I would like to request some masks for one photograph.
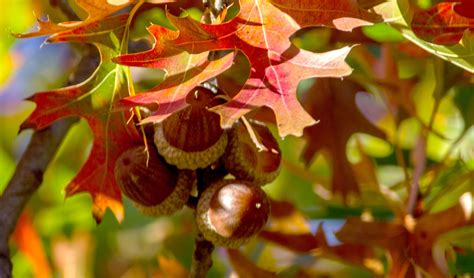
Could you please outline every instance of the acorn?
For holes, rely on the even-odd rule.
[[[219,115],[208,110],[210,108],[223,102],[223,100],[215,97],[216,95],[206,88],[200,87],[196,87],[195,92],[187,95],[187,102],[189,106],[171,115],[162,122],[155,126],[155,130],[154,141],[159,153],[164,157],[167,162],[178,167],[180,169],[189,169],[194,170],[200,168],[205,168],[213,163],[224,154],[228,139],[227,134],[220,126],[220,119]]]
[[[229,133],[229,141],[225,155],[223,159],[227,170],[238,179],[248,180],[258,185],[264,185],[273,181],[279,175],[281,160],[281,153],[277,142],[268,128],[263,123],[253,122],[249,123],[259,141],[266,149],[259,150],[254,142],[251,138],[249,132],[243,123],[237,122]]]
[[[164,159],[159,155],[154,147],[150,145],[149,158],[143,146],[137,146],[124,151],[117,160],[115,165],[114,172],[117,183],[123,194],[133,201],[136,207],[145,215],[152,216],[170,215],[184,206],[188,199],[194,183],[196,183],[196,177],[194,171],[186,170],[179,170],[175,167],[166,163]]]
[[[197,225],[205,238],[215,244],[230,248],[237,248],[246,243],[262,229],[266,223],[268,219],[270,211],[270,202],[265,192],[259,187],[247,181],[233,180],[222,180],[209,186],[202,194],[198,202],[196,216]]]

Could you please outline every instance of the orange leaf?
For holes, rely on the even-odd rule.
[[[75,116],[83,117],[88,123],[94,135],[92,150],[85,164],[67,187],[66,192],[67,197],[80,192],[89,192],[93,199],[93,214],[98,223],[102,218],[108,206],[120,222],[123,218],[123,211],[121,193],[116,183],[114,175],[115,161],[123,151],[137,144],[140,139],[133,123],[128,123],[128,116],[120,112],[112,112],[113,105],[121,97],[128,95],[127,89],[122,83],[125,77],[121,68],[110,60],[115,53],[112,49],[101,44],[97,44],[101,57],[101,63],[92,76],[80,84],[46,92],[37,93],[29,99],[36,103],[37,107],[29,117],[22,125],[22,129],[29,128],[42,129],[59,119],[64,117]]]
[[[82,30],[79,32],[83,32],[84,28],[92,23],[97,22],[122,9],[132,4],[136,0],[121,1],[119,5],[110,4],[109,1],[97,0],[76,0],[77,5],[86,11],[88,15],[84,20],[80,21],[65,22],[56,24],[48,20],[44,21],[37,19],[39,26],[39,30],[24,34],[15,34],[16,37],[21,38],[26,38],[56,34],[58,37],[58,33],[75,30]]]
[[[371,13],[359,7],[358,1],[354,0],[341,0],[337,1],[333,0],[318,0],[320,1],[306,0],[289,1],[281,0],[270,0],[271,3],[284,12],[289,15],[302,27],[323,25],[324,26],[331,26],[343,31],[352,31],[352,29],[357,27],[371,25],[375,22],[380,22],[381,20],[380,16]]]
[[[13,239],[17,245],[19,250],[27,257],[33,268],[34,276],[38,278],[46,278],[51,277],[51,270],[47,259],[45,255],[45,251],[42,244],[41,239],[36,230],[33,224],[31,217],[27,211],[26,211],[21,214],[18,220],[15,230],[12,235]]]
[[[257,266],[251,261],[244,256],[241,252],[236,249],[227,249],[227,253],[230,261],[234,270],[240,277],[251,278],[263,278],[278,277],[275,273],[262,269]]]
[[[359,132],[367,133],[380,138],[385,138],[384,133],[367,120],[358,109],[355,103],[355,94],[363,89],[355,83],[348,80],[343,81],[334,79],[317,79],[315,84],[307,94],[305,101],[312,116],[320,121],[317,125],[310,127],[305,130],[305,136],[308,141],[305,149],[303,153],[303,159],[306,164],[310,163],[317,152],[324,150],[328,151],[331,157],[332,179],[332,191],[336,193],[341,193],[344,198],[351,192],[359,193],[359,188],[351,165],[346,156],[346,145],[348,140],[352,134]]]
[[[211,50],[238,49],[243,52],[249,61],[251,66],[250,74],[242,90],[227,103],[211,109],[220,114],[222,127],[229,127],[242,116],[254,109],[265,106],[271,108],[275,114],[279,133],[283,137],[290,134],[300,136],[304,128],[314,124],[315,120],[303,109],[296,97],[296,89],[300,81],[312,77],[344,76],[351,73],[351,69],[344,61],[351,47],[345,47],[340,49],[319,54],[299,49],[290,43],[289,37],[301,27],[293,19],[265,0],[241,0],[240,11],[237,17],[221,24],[205,24],[196,22],[189,18],[178,18],[168,13],[168,17],[179,31],[179,37],[172,41],[173,45],[192,53],[198,53]]]
[[[425,40],[438,44],[445,44],[443,45],[455,44],[459,42],[463,36],[463,34],[467,29],[474,30],[474,18],[469,18],[457,13],[456,8],[460,3],[454,3],[442,2],[427,10],[416,12],[413,17],[413,20],[411,26],[416,35]],[[464,4],[459,7],[468,7],[470,4]]]

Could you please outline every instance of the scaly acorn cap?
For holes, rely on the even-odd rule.
[[[148,159],[144,146],[136,146],[122,153],[116,162],[114,172],[116,180],[123,194],[133,201],[135,206],[145,215],[152,216],[170,215],[184,206],[188,199],[194,183],[196,183],[196,177],[194,171],[186,170],[179,170],[175,167],[166,163],[164,159],[159,156],[155,148],[150,145],[149,155]]]
[[[269,130],[264,124],[250,121],[250,125],[263,146],[268,150],[258,150],[256,144],[251,138],[244,124],[237,122],[228,134],[229,140],[228,145],[223,159],[227,170],[238,179],[247,180],[251,181],[255,184],[260,185],[264,185],[273,181],[279,175],[281,160],[281,152],[278,143]]]
[[[267,222],[270,212],[270,202],[265,192],[259,187],[247,181],[231,180],[222,180],[209,186],[202,194],[199,199],[197,207],[196,218],[198,228],[206,239],[217,245],[224,246],[230,248],[237,248],[246,243],[262,229]]]
[[[189,106],[179,111],[174,113],[160,123],[156,124],[155,129],[154,141],[159,153],[164,157],[167,162],[178,167],[180,169],[189,169],[194,170],[200,168],[204,168],[215,162],[225,151],[227,144],[227,133],[220,126],[220,116],[213,112],[208,111],[208,108],[223,103],[209,90],[198,86],[193,93],[187,95],[187,100]]]

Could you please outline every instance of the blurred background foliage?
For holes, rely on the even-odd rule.
[[[409,55],[404,55],[403,46],[414,49],[396,30],[381,22],[349,34],[323,28],[306,28],[291,38],[297,46],[312,51],[325,51],[345,41],[363,40],[364,45],[354,48],[348,60],[354,70],[354,79],[373,74],[373,68],[365,57],[369,54],[381,61],[384,49],[391,49],[396,69],[394,83],[412,80],[411,93],[393,100],[391,107],[383,88],[374,83],[365,85],[366,92],[359,92],[356,97],[356,103],[366,117],[387,134],[387,141],[358,132],[351,137],[346,147],[348,159],[354,166],[355,175],[374,169],[378,185],[402,200],[407,198],[404,182],[406,172],[413,172],[413,152],[424,126],[432,122],[432,128],[437,133],[430,132],[426,141],[428,169],[420,180],[426,208],[433,213],[456,204],[464,193],[473,193],[474,149],[474,91],[472,83],[446,85],[441,88],[436,84],[447,77],[439,69],[459,70],[431,55],[420,54],[416,59]],[[187,208],[173,216],[156,219],[143,216],[125,199],[126,218],[120,225],[109,212],[98,227],[91,216],[91,201],[89,195],[81,194],[65,199],[63,190],[84,162],[91,147],[91,132],[83,120],[70,130],[58,153],[46,172],[42,186],[30,201],[12,241],[12,255],[15,277],[179,277],[185,275],[191,264],[194,228],[192,212]],[[61,21],[65,19],[58,10],[50,7],[47,1],[18,0],[14,1],[0,0],[2,15],[0,19],[0,129],[0,192],[5,188],[31,135],[31,131],[18,132],[21,123],[33,109],[33,104],[21,101],[35,92],[64,86],[77,58],[69,45],[42,45],[43,39],[15,40],[9,32],[25,32],[31,29],[35,22],[33,11],[42,19],[47,14],[54,21]],[[281,175],[273,184],[265,186],[265,190],[273,199],[292,203],[301,211],[285,223],[271,223],[285,231],[310,231],[314,234],[321,223],[329,244],[335,245],[339,243],[334,234],[349,216],[358,216],[368,212],[376,218],[389,219],[394,217],[392,208],[369,185],[361,187],[361,199],[349,200],[349,206],[344,206],[340,198],[332,195],[329,187],[333,174],[326,155],[318,155],[307,169],[300,159],[306,143],[300,138],[289,137],[280,141],[284,159]],[[262,240],[255,240],[242,251],[262,268],[279,272],[281,277],[303,277],[302,271],[308,275],[329,275],[333,277],[370,277],[382,274],[387,268],[387,260],[374,268],[362,267],[316,253],[298,254]],[[457,259],[449,261],[452,273],[474,273],[473,230],[454,231],[450,238],[458,241],[458,246],[466,247],[465,252],[455,254]],[[135,21],[132,39],[147,37],[146,26],[151,22],[164,25],[168,24],[162,9],[155,8],[141,14]],[[218,248],[214,254],[214,263],[208,277],[229,276],[232,269],[224,251]],[[163,72],[155,70],[133,69],[138,88],[149,88],[163,77]],[[300,98],[311,92],[314,81],[308,80],[299,85]],[[401,106],[413,108],[414,114],[392,113]],[[196,18],[200,18],[201,11],[196,8],[186,11]],[[428,7],[435,1],[419,0],[420,7]],[[406,167],[400,166],[398,154],[405,158]],[[442,164],[440,170],[428,166]],[[400,148],[398,153],[395,141]]]

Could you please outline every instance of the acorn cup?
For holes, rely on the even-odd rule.
[[[200,168],[205,168],[213,163],[224,154],[228,139],[226,131],[220,127],[220,118],[218,114],[209,111],[208,109],[216,105],[222,104],[223,100],[214,97],[217,96],[206,88],[196,87],[194,93],[188,94],[187,99],[189,106],[171,115],[162,122],[155,125],[155,130],[154,141],[159,153],[164,157],[167,162],[178,167],[180,169],[189,169],[194,170]]]
[[[147,154],[143,146],[136,146],[122,153],[116,162],[114,172],[116,180],[123,194],[133,201],[135,206],[145,215],[152,216],[170,215],[184,206],[188,199],[193,186],[196,182],[196,177],[194,171],[186,170],[179,170],[175,167],[166,163],[164,159],[159,155],[154,147],[150,146],[148,164],[147,163]]]
[[[198,227],[206,239],[218,245],[230,248],[237,248],[246,243],[264,227],[268,219],[270,211],[270,202],[265,192],[259,187],[247,181],[233,180],[222,180],[209,186],[202,194],[198,202],[197,208],[196,219]]]
[[[251,181],[257,185],[264,185],[273,181],[279,175],[281,160],[281,153],[277,142],[270,131],[264,124],[256,122],[249,122],[252,128],[262,145],[266,147],[266,150],[259,150],[254,142],[251,138],[247,129],[243,123],[237,122],[229,133],[229,142],[223,159],[227,170],[238,179],[247,180]]]

